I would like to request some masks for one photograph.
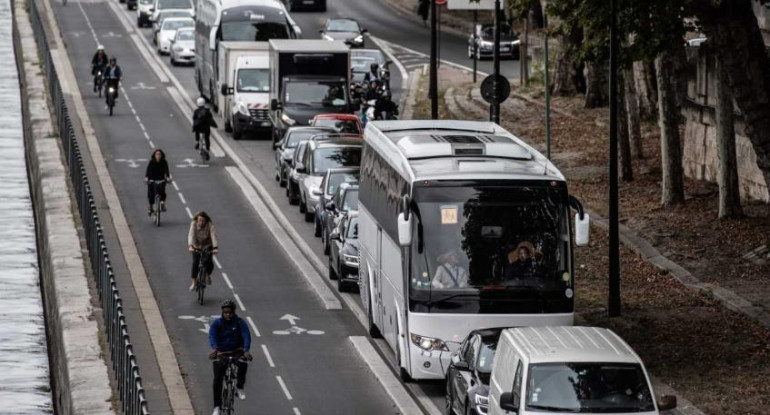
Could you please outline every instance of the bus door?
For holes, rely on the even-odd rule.
[[[373,295],[373,302],[372,309],[374,316],[374,323],[382,330],[384,329],[383,322],[383,313],[382,290],[383,280],[382,265],[383,261],[382,248],[382,227],[378,225],[377,227],[376,248],[376,263],[375,276],[373,279],[373,285],[372,289]]]

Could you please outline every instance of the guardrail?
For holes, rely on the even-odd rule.
[[[149,413],[139,370],[130,340],[121,298],[117,289],[115,279],[102,229],[97,212],[96,206],[77,141],[76,135],[62,91],[57,72],[52,60],[45,27],[41,19],[36,0],[29,0],[31,23],[40,52],[41,66],[45,74],[45,81],[54,111],[55,119],[62,142],[78,207],[79,215],[83,226],[93,273],[101,301],[108,345],[119,396],[122,405],[121,413],[128,415],[145,415]]]

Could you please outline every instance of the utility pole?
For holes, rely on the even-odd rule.
[[[498,81],[500,74],[500,0],[495,0],[494,23],[494,35],[493,58],[493,71],[494,81],[493,85],[494,101],[490,106],[490,118],[492,122],[500,124],[500,103],[503,97],[499,97],[500,90],[499,92],[500,86]]]
[[[549,160],[551,157],[551,122],[550,118],[551,102],[550,86],[549,67],[548,23],[546,9],[543,10],[544,16],[544,53],[545,57],[544,78],[545,96],[546,104],[545,111],[546,133],[546,155]]]
[[[431,2],[430,14],[431,20],[431,41],[430,64],[429,96],[431,101],[431,119],[435,120],[438,119],[438,103],[437,58],[437,9],[436,0],[430,0]]]
[[[608,313],[610,317],[619,317],[621,313],[620,274],[619,232],[618,217],[619,213],[618,190],[618,86],[618,44],[617,21],[617,0],[610,0],[610,11],[611,15],[610,30],[610,89],[609,94],[610,106],[609,169],[609,284]]]

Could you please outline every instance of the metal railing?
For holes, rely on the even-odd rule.
[[[78,145],[74,128],[62,91],[57,72],[52,60],[45,26],[42,22],[36,0],[29,0],[31,22],[42,60],[41,65],[45,75],[45,81],[54,111],[56,125],[61,138],[78,207],[79,214],[82,222],[93,273],[101,302],[109,350],[123,414],[130,415],[149,415],[148,407],[137,362],[129,336],[121,298],[118,291],[103,232],[98,216],[94,199]]]

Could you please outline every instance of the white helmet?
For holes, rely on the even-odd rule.
[[[205,99],[203,97],[199,97],[198,99],[197,97],[196,103],[198,107],[203,107],[205,104]]]
[[[104,46],[100,44],[97,47],[97,51],[104,51]]]

